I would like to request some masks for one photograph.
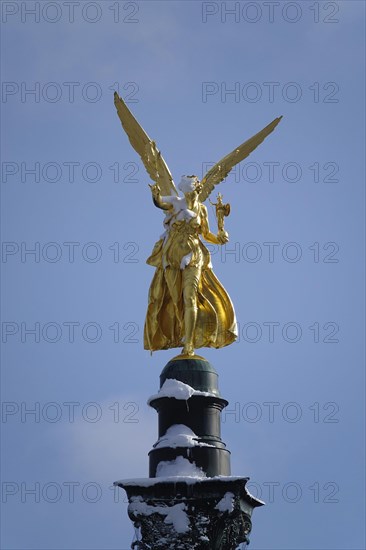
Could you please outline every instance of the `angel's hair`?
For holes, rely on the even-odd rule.
[[[194,191],[196,187],[197,184],[199,184],[199,180],[197,176],[193,175],[187,176],[188,175],[183,175],[180,182],[178,186],[178,189],[184,193],[188,193]]]

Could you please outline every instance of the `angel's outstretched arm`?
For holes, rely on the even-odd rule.
[[[166,199],[168,199],[171,197],[164,197],[164,199],[161,195],[160,187],[156,184],[154,185],[149,185],[152,192],[152,196],[153,200],[155,206],[163,210],[170,210],[174,207],[173,206],[170,202],[166,202]]]
[[[206,206],[202,205],[201,208],[201,225],[202,235],[205,240],[213,244],[223,244],[229,240],[223,238],[221,239],[210,231]]]

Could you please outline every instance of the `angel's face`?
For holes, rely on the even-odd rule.
[[[181,180],[178,186],[178,189],[184,193],[184,195],[190,195],[195,192],[199,190],[200,186],[200,183],[197,177],[198,176],[191,175],[193,176],[182,176]]]

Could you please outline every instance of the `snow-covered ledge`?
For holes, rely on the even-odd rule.
[[[129,499],[128,513],[135,526],[138,537],[133,547],[142,550],[166,550],[170,548],[185,550],[234,550],[242,543],[248,543],[251,529],[251,517],[253,509],[264,504],[252,496],[246,488],[247,478],[231,476],[218,476],[210,479],[192,463],[183,464],[184,459],[178,456],[179,463],[164,465],[161,472],[165,477],[123,480],[114,483],[126,491]]]
[[[152,401],[161,398],[165,397],[170,398],[174,398],[178,400],[183,400],[187,401],[189,399],[193,396],[216,397],[218,396],[213,393],[200,391],[193,388],[187,384],[178,380],[174,379],[166,379],[163,385],[157,394],[155,394],[148,399],[147,404],[150,405]]]

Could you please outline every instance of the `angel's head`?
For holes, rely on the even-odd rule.
[[[201,190],[201,185],[199,180],[197,176],[193,175],[187,176],[188,175],[183,175],[180,182],[178,186],[178,189],[184,193],[185,195],[194,192],[199,193]]]

